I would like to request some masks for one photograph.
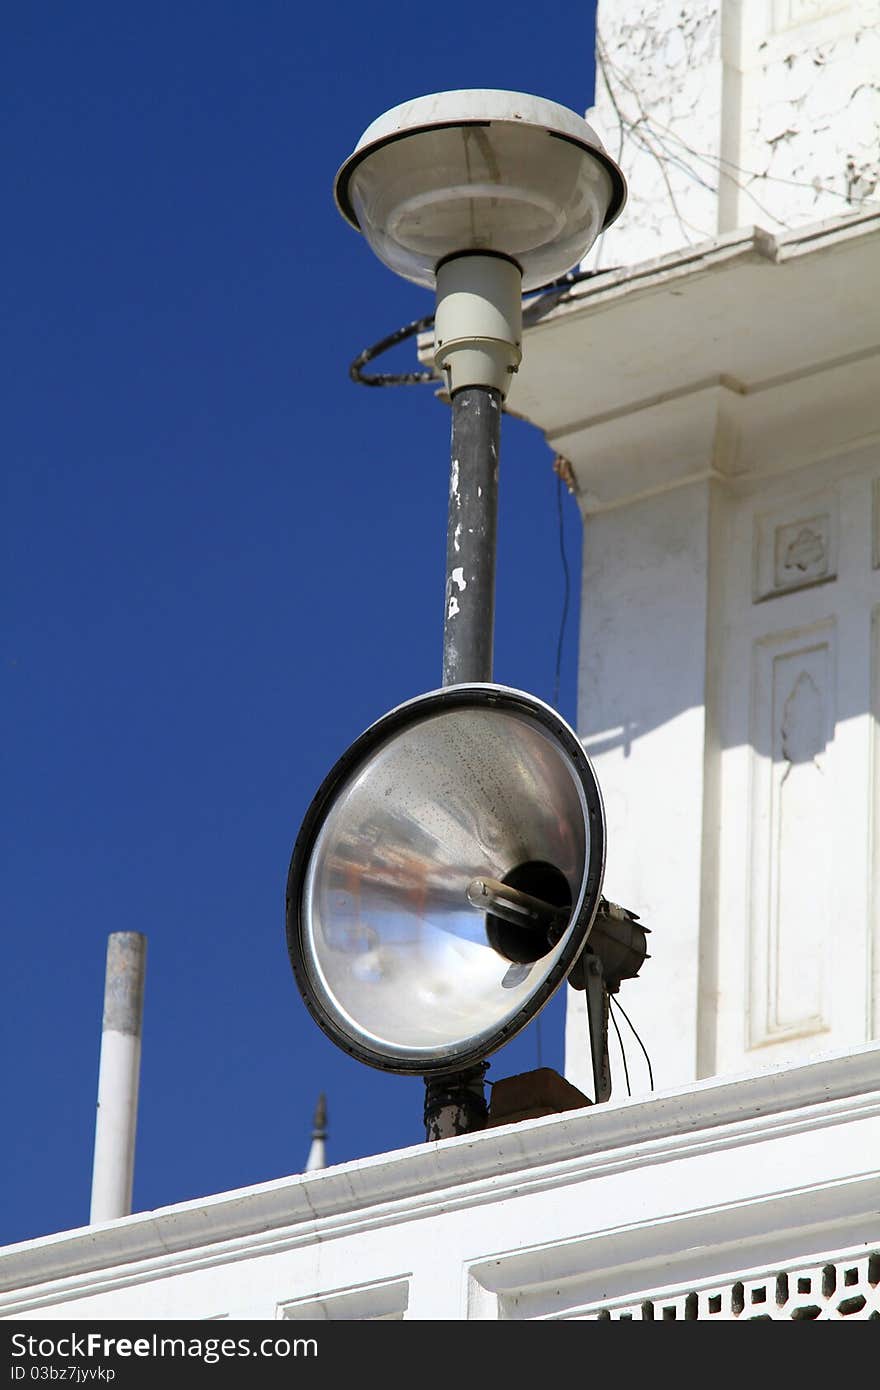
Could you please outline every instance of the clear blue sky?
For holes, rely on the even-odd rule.
[[[332,178],[367,124],[389,107],[416,94],[469,86],[531,91],[583,111],[593,98],[593,4],[516,1],[491,14],[470,3],[299,6],[292,0],[48,3],[7,8],[0,64],[4,141],[3,479],[3,915],[0,1244],[87,1223],[107,934],[132,929],[149,938],[135,1205],[137,1211],[286,1175],[303,1168],[317,1093],[328,1094],[331,1163],[423,1141],[421,1081],[378,1073],[346,1057],[314,1026],[297,992],[284,947],[284,888],[291,849],[304,812],[326,772],[362,729],[399,702],[440,685],[450,415],[430,387],[369,390],[348,381],[348,364],[362,348],[433,308],[431,295],[387,272],[334,209]],[[506,417],[502,442],[495,678],[551,700],[564,592],[552,454],[536,429]],[[492,1058],[489,1080],[543,1064],[563,1068],[560,996],[520,1038]],[[566,493],[563,528],[574,585],[563,653],[560,710],[574,720],[581,523]],[[401,371],[417,366],[410,348],[376,365]]]

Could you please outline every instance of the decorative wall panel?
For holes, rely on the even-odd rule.
[[[754,557],[754,602],[835,579],[837,572],[838,529],[838,508],[836,496],[821,499],[809,499],[798,509],[793,501],[787,508],[760,515],[755,520]]]
[[[827,967],[823,948],[833,903],[832,828],[834,807],[829,767],[835,720],[835,627],[830,620],[811,629],[758,641],[754,648],[751,750],[752,762],[748,1033],[750,1047],[829,1029]]]

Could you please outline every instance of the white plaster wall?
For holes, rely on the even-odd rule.
[[[880,571],[877,566],[879,448],[874,444],[780,478],[742,482],[731,487],[729,545],[724,558],[725,582],[716,620],[724,630],[719,904],[714,1068],[721,1071],[762,1064],[765,1058],[807,1056],[823,1048],[854,1045],[876,1035],[876,996],[871,973],[877,950],[873,902],[879,864],[872,836],[877,817],[874,765],[878,698],[875,642],[880,601]]]
[[[649,962],[621,991],[664,1085],[874,1037],[878,1014],[873,842],[878,608],[876,422],[860,423],[859,410],[875,397],[877,330],[857,340],[859,310],[843,312],[845,286],[869,303],[864,267],[849,276],[840,257],[836,276],[809,280],[779,312],[768,310],[759,286],[702,300],[691,330],[680,318],[663,355],[663,391],[652,397],[653,359],[626,345],[615,381],[629,381],[631,358],[643,365],[633,404],[551,436],[586,478],[579,726],[606,798],[608,837],[607,895],[637,911],[652,931]],[[877,194],[877,151],[880,144],[880,0],[701,0],[686,7],[668,0],[601,0],[598,11],[596,107],[588,115],[629,178],[630,202],[593,259],[598,268],[642,262],[753,222],[773,231],[846,217]],[[569,990],[565,1073],[589,1091],[584,1000]],[[810,292],[845,336],[832,344],[821,324],[799,333],[797,307]],[[635,1093],[648,1085],[638,1046],[623,1030]],[[653,303],[672,320],[689,290],[669,285]],[[696,427],[696,390],[725,404]],[[725,346],[702,370],[694,352],[708,342]],[[615,1095],[627,1083],[611,1033]],[[710,285],[693,255],[690,292]],[[614,338],[611,300],[595,328]],[[771,338],[778,345],[772,367],[758,365]]]
[[[733,185],[728,226],[754,222],[772,229],[840,215],[878,197],[880,174],[880,5],[877,0],[742,0],[736,6],[728,2],[730,21],[726,28],[731,100],[730,122],[739,131],[738,148],[731,139],[729,181]]]
[[[638,912],[651,933],[640,977],[622,984],[619,998],[643,1039],[660,1086],[865,1042],[877,1034],[878,890],[876,729],[880,702],[880,448],[869,443],[816,464],[775,476],[717,478],[680,487],[585,518],[585,532],[578,726],[605,797],[608,840],[605,894]],[[568,989],[565,1074],[591,1095],[584,997]],[[632,1091],[643,1095],[649,1079],[638,1045],[622,1026]],[[614,1032],[609,1038],[615,1096],[625,1092],[626,1081]]]
[[[586,116],[622,165],[630,186],[629,204],[587,263],[602,267],[639,262],[726,231],[754,224],[773,231],[848,213],[878,198],[880,105],[880,0],[699,0],[684,7],[675,0],[601,0],[598,7],[596,102]]]
[[[601,240],[588,263],[601,267],[631,264],[710,237],[717,231],[717,164],[720,154],[722,94],[721,15],[718,0],[700,0],[685,6],[674,0],[600,0],[597,12],[596,103],[586,116],[623,169],[629,185],[629,198],[621,217]],[[697,162],[693,151],[699,151],[703,162]],[[685,172],[696,164],[695,174]]]
[[[637,912],[650,931],[647,960],[638,979],[622,984],[619,1000],[638,1027],[652,1060],[656,1084],[662,1087],[693,1080],[697,1074],[697,1045],[701,902],[703,879],[705,716],[712,483],[703,480],[585,520],[581,617],[578,731],[593,762],[604,797],[607,825],[606,896]],[[591,1095],[583,997],[569,989],[565,1072],[573,1083]],[[647,1072],[630,1038],[631,1083],[637,1095],[649,1088]],[[611,1055],[614,1092],[619,1095],[625,1084],[612,1034]]]

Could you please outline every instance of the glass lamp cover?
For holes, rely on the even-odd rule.
[[[503,254],[520,264],[525,291],[559,277],[582,259],[601,230],[618,214],[625,197],[624,178],[586,122],[562,106],[522,94],[489,91],[438,94],[397,107],[369,128],[337,177],[336,196],[341,212],[363,232],[377,256],[400,276],[433,287],[437,264],[448,256],[467,252]]]

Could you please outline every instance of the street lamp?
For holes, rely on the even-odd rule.
[[[624,177],[584,119],[556,102],[518,92],[480,91],[437,92],[396,106],[369,125],[335,178],[336,203],[345,218],[363,234],[380,260],[400,276],[436,290],[434,361],[445,378],[452,405],[452,472],[450,481],[442,683],[491,680],[501,404],[522,356],[522,294],[562,275],[585,256],[598,235],[619,213],[627,196]]]
[[[443,684],[492,680],[498,464],[501,405],[522,356],[522,294],[564,274],[585,256],[598,234],[618,216],[627,195],[624,177],[584,118],[555,102],[521,93],[468,89],[422,96],[391,109],[368,127],[335,178],[335,198],[342,215],[363,234],[380,260],[399,275],[436,291],[434,354],[452,400],[452,455],[444,631]]]
[[[601,891],[604,868],[604,816],[596,778],[577,736],[555,711],[529,695],[492,684],[498,464],[502,404],[522,356],[522,295],[562,276],[580,261],[623,206],[627,190],[622,174],[582,117],[555,102],[516,92],[470,89],[422,96],[393,108],[369,126],[335,178],[335,198],[340,211],[394,273],[436,291],[433,358],[450,394],[452,430],[443,644],[443,688],[401,706],[366,731],[330,772],[309,809],[295,846],[288,875],[287,938],[294,974],[313,1017],[337,1044],[371,1066],[425,1076],[427,1137],[462,1132],[485,1122],[484,1058],[517,1033],[567,977],[592,993],[580,956],[597,917],[617,940]],[[637,942],[629,956],[608,958],[615,979],[638,972],[645,944],[633,914],[625,914],[626,930]],[[597,1099],[608,1098],[601,1076],[602,1026],[590,1025]]]
[[[367,128],[337,175],[334,194],[342,215],[364,235],[379,258],[399,275],[432,289],[439,266],[450,257],[468,253],[490,253],[514,261],[522,274],[522,289],[531,291],[567,271],[586,254],[599,232],[617,217],[625,201],[624,177],[589,125],[576,113],[552,101],[521,93],[491,90],[463,90],[421,96],[390,109]]]

